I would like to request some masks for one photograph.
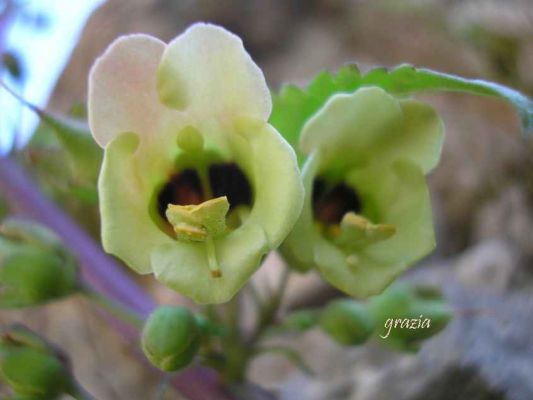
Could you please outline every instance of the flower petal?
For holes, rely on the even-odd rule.
[[[156,71],[165,47],[164,43],[148,35],[136,34],[119,38],[110,45],[106,51],[95,63],[90,72],[89,79],[88,112],[91,131],[98,144],[103,147],[121,132],[135,132],[142,136],[155,134],[158,130],[159,123],[162,113],[166,112],[166,108],[160,103],[156,88]]]
[[[271,97],[262,72],[244,49],[241,39],[223,28],[211,24],[197,23],[188,29],[168,45],[163,55],[157,74],[157,86],[162,103],[172,108],[181,110],[186,109],[191,114],[204,118],[209,114],[214,116],[245,115],[267,121],[271,111]]]
[[[380,88],[374,87],[362,88],[351,94],[338,94],[331,97],[328,101],[306,124],[303,129],[300,140],[300,146],[303,151],[308,153],[315,149],[321,150],[323,164],[342,162],[362,164],[373,156],[367,151],[376,141],[386,137],[389,132],[402,124],[402,113],[401,108],[397,100]]]
[[[444,126],[442,121],[439,116],[432,107],[424,103],[410,99],[399,101],[403,114],[403,123],[392,130],[375,145],[371,152],[384,161],[391,162],[398,160],[407,160],[417,164],[425,174],[433,169],[439,161],[441,153],[444,137]]]
[[[401,260],[407,263],[412,263],[429,253],[435,247],[435,241],[431,208],[431,201],[427,184],[423,173],[419,167],[411,163],[399,161],[393,164],[390,169],[377,166],[369,171],[358,171],[348,176],[347,181],[357,188],[364,199],[367,195],[373,199],[369,201],[374,204],[378,214],[376,222],[394,225],[397,229],[397,233],[389,239],[368,247],[367,252],[372,259],[380,260],[384,263],[393,263]]]
[[[305,197],[302,211],[299,218],[290,233],[280,247],[280,252],[287,261],[289,266],[299,271],[304,272],[316,266],[314,260],[314,255],[312,249],[313,244],[316,240],[320,240],[319,234],[313,224],[312,195],[313,182],[320,164],[320,155],[316,152],[311,154],[304,165],[302,172],[303,186],[308,189],[305,192]]]
[[[137,135],[130,133],[123,133],[111,141],[106,148],[99,181],[99,189],[102,237],[103,246],[106,251],[120,258],[138,273],[151,273],[150,258],[150,252],[153,247],[174,241],[159,229],[150,216],[149,209],[151,198],[157,184],[157,178],[143,168],[146,163],[136,151],[139,141]]]
[[[223,238],[215,240],[216,255],[223,275],[215,278],[211,276],[206,255],[205,243],[193,243],[195,242],[165,244],[156,248],[152,251],[151,258],[153,269],[157,279],[182,294],[201,304],[217,304],[229,301],[246,282],[258,267],[262,257],[269,249],[265,233],[259,225],[247,222],[247,223]]]
[[[356,188],[366,202],[374,203],[376,210],[371,210],[379,222],[394,225],[397,229],[396,234],[388,239],[366,247],[356,254],[351,263],[347,261],[348,257],[335,245],[321,237],[314,242],[315,262],[325,278],[334,286],[355,297],[365,297],[379,293],[393,280],[408,267],[431,251],[435,245],[430,199],[423,173],[417,166],[406,162],[398,162],[389,168],[377,167],[357,171],[349,176],[347,181]]]
[[[249,219],[263,227],[271,248],[277,248],[288,234],[299,216],[302,209],[304,193],[296,158],[293,149],[277,131],[270,124],[262,124],[262,129],[253,124],[248,129],[246,136],[249,143],[249,149],[243,148],[236,151],[236,156],[247,164],[252,166],[250,173],[254,189],[254,203]]]

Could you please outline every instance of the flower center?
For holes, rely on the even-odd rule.
[[[363,206],[361,198],[355,189],[341,182],[332,184],[321,178],[316,178],[313,185],[313,210],[315,219],[322,224],[322,233],[331,241],[344,250],[347,256],[346,261],[349,265],[353,266],[359,263],[357,254],[361,248],[390,238],[396,233],[396,227],[386,223],[374,223],[362,214]]]
[[[187,168],[173,174],[157,195],[157,211],[164,224],[159,223],[163,231],[179,241],[205,243],[208,264],[212,278],[222,278],[222,270],[217,258],[214,240],[239,226],[248,215],[248,207],[252,205],[252,189],[245,175],[236,163],[216,163],[210,164],[198,156],[195,163],[197,168]]]
[[[230,228],[237,228],[242,222],[244,215],[240,210],[247,207],[251,207],[253,202],[253,191],[246,176],[236,163],[230,162],[226,163],[215,163],[203,169],[204,173],[195,168],[186,168],[172,175],[157,194],[157,212],[164,222],[163,227],[166,233],[172,234],[172,227],[169,222],[166,214],[169,204],[184,206],[197,205],[208,200],[225,196],[229,204],[229,212],[227,216],[227,223]]]
[[[213,197],[217,197],[226,196],[230,204],[230,211],[240,205],[244,205],[251,206],[252,202],[252,191],[247,178],[236,163],[222,163],[218,164],[210,165],[208,172],[209,182]]]
[[[226,196],[230,205],[230,213],[235,210],[240,205],[251,206],[253,194],[248,179],[236,163],[228,162],[230,163],[218,163],[210,165],[207,169],[207,173],[204,180],[197,169],[189,168],[184,169],[172,175],[160,191],[157,197],[157,210],[160,217],[166,221],[166,211],[169,204],[180,205],[196,205],[210,199],[219,197]]]
[[[362,209],[362,204],[361,199],[355,190],[342,182],[333,184],[322,178],[319,177],[314,180],[312,198],[314,217],[325,225],[332,225],[339,224],[346,213],[351,212],[359,214]]]

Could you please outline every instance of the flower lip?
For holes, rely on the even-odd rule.
[[[350,212],[354,212],[359,214],[362,210],[362,202],[361,198],[355,189],[342,182],[332,184],[322,177],[316,177],[313,183],[312,197],[313,211],[315,218],[326,225],[339,224],[346,213]]]

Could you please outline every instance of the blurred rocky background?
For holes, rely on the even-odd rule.
[[[317,377],[306,377],[277,357],[264,357],[253,366],[251,379],[278,392],[283,400],[449,400],[533,400],[533,167],[533,145],[518,136],[519,125],[511,109],[500,101],[457,94],[423,95],[437,108],[446,123],[447,134],[442,161],[430,178],[439,246],[433,255],[411,270],[403,279],[434,283],[442,287],[456,310],[456,317],[446,330],[423,346],[419,353],[406,355],[387,350],[374,343],[350,351],[337,346],[315,331],[287,341],[303,352],[305,360],[316,369]],[[323,69],[335,70],[346,62],[356,62],[363,68],[379,65],[390,66],[405,62],[467,76],[496,80],[533,96],[533,0],[109,0],[92,15],[49,103],[50,110],[64,113],[86,99],[88,71],[94,60],[117,35],[143,31],[169,41],[194,21],[211,21],[222,25],[241,36],[274,90],[284,82],[304,83]],[[133,344],[121,343],[87,305],[76,299],[48,307],[47,311],[16,313],[8,318],[25,319],[72,352],[82,382],[102,400],[154,398],[158,377],[146,376],[136,361],[125,362]],[[289,306],[296,307],[336,294],[312,276],[294,278],[289,289]],[[158,298],[165,302],[179,301],[175,295],[146,281]],[[273,256],[258,281],[276,275],[278,260]],[[62,328],[68,318],[70,327]]]

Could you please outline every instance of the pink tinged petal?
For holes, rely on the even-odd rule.
[[[165,48],[165,44],[159,40],[148,35],[136,34],[119,38],[112,43],[105,52],[95,63],[89,75],[89,98],[88,102],[89,122],[93,136],[99,145],[104,147],[119,134],[123,132],[135,132],[139,134],[142,140],[144,136],[156,134],[158,125],[165,110],[164,106],[160,103],[156,88],[156,71]]]
[[[161,101],[171,108],[187,111],[198,118],[210,115],[223,118],[229,115],[245,115],[267,121],[271,111],[271,97],[262,72],[246,51],[240,38],[221,27],[203,23],[199,23],[192,26],[168,45],[164,53],[159,67],[157,85]]]

